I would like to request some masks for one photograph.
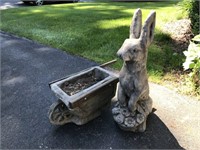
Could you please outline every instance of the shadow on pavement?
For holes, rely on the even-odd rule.
[[[55,144],[57,143],[52,144],[52,148],[63,148],[65,147],[79,149],[77,148],[91,149],[89,148],[96,149],[183,149],[179,144],[177,140],[165,125],[159,118],[156,114],[153,113],[149,116],[147,124],[147,128],[146,132],[142,133],[134,133],[123,131],[117,126],[113,120],[112,115],[110,110],[106,110],[100,117],[92,121],[85,125],[81,126],[77,126],[73,124],[69,124],[64,126],[55,127],[53,133],[54,137],[63,137],[63,141],[56,141],[61,144]]]

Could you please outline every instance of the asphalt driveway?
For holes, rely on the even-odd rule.
[[[8,9],[12,8],[21,7],[26,7],[35,6],[30,4],[25,4],[20,0],[0,0],[0,10]],[[48,4],[55,4],[66,3],[70,3],[66,1],[65,2],[61,0],[61,2],[58,2],[54,1],[56,2],[52,1],[51,3]],[[84,2],[86,0],[80,0],[80,2]]]
[[[23,4],[23,2],[19,0],[1,0],[0,3],[0,10],[5,9],[13,8],[18,7],[26,6],[27,5]]]
[[[48,83],[51,81],[98,64],[79,57],[70,55],[59,50],[48,47],[26,39],[20,38],[0,32],[1,42],[1,149],[71,149],[75,148],[94,149],[144,149],[148,148],[153,149],[180,149],[181,147],[174,136],[168,128],[156,114],[152,113],[149,117],[147,131],[144,133],[135,133],[125,132],[119,129],[117,125],[114,123],[110,108],[104,111],[101,116],[85,125],[79,126],[73,124],[69,124],[62,126],[55,126],[50,124],[47,115],[48,110],[50,105],[54,102],[56,98],[48,87]]]

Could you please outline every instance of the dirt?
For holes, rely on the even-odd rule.
[[[71,96],[81,91],[90,87],[98,82],[102,80],[103,79],[96,78],[94,73],[90,74],[87,74],[83,76],[79,79],[75,80],[77,79],[71,81],[67,81],[65,82],[61,85],[61,89],[70,96]]]
[[[193,35],[191,27],[191,21],[188,19],[183,19],[173,22],[169,22],[165,24],[162,28],[163,32],[164,32],[170,35],[171,39],[174,46],[174,51],[180,53],[188,48],[189,42],[194,35]]]

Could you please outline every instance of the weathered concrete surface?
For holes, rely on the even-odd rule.
[[[156,110],[154,113],[163,121],[170,131],[171,131],[178,141],[180,145],[186,149],[194,150],[199,150],[200,148],[200,141],[199,143],[200,135],[200,101],[195,100],[191,98],[177,94],[177,93],[162,86],[155,84],[151,83],[150,86],[150,96],[152,97],[153,101],[153,106]]]
[[[125,40],[121,47],[116,54],[123,60],[123,65],[120,71],[119,76],[119,85],[117,95],[118,102],[112,110],[113,115],[114,119],[121,129],[126,131],[139,132],[144,132],[146,129],[146,121],[149,115],[152,111],[152,100],[149,94],[149,88],[147,70],[146,68],[148,52],[148,48],[153,41],[155,24],[156,20],[156,12],[154,11],[151,12],[143,25],[142,24],[142,13],[141,9],[137,9],[134,13],[130,27],[130,31],[129,38]]]
[[[50,108],[49,115],[50,122],[55,125],[62,125],[73,122],[78,125],[82,125],[85,124],[101,115],[101,111],[108,107],[111,103],[111,99],[115,96],[116,90],[116,86],[118,82],[118,77],[113,74],[113,73],[106,70],[98,66],[94,66],[88,70],[84,70],[66,78],[50,84],[51,89],[60,100],[52,104]],[[66,106],[63,110],[63,103]],[[86,85],[91,85],[87,87]],[[70,89],[73,88],[73,90]]]
[[[141,148],[160,149],[179,149],[183,148],[192,149],[199,149],[199,127],[194,123],[199,123],[199,102],[197,102],[180,97],[171,91],[158,85],[152,84],[150,86],[151,95],[154,101],[154,107],[156,111],[150,115],[147,121],[148,126],[146,132],[142,133],[131,133],[120,130],[113,120],[111,109],[104,111],[102,115],[96,119],[82,126],[78,126],[73,124],[69,124],[64,126],[54,126],[49,123],[47,113],[50,105],[57,99],[47,85],[51,81],[84,69],[91,66],[95,66],[97,64],[76,56],[72,56],[59,50],[48,47],[28,40],[14,37],[0,32],[1,46],[1,149],[70,149],[74,148],[97,149],[137,149]]]

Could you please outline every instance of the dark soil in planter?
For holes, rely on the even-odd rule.
[[[84,75],[69,81],[64,82],[61,86],[61,89],[70,96],[71,96],[81,91],[90,87],[98,82],[102,80],[102,78],[96,78],[94,73],[90,73],[88,74],[84,74]]]

